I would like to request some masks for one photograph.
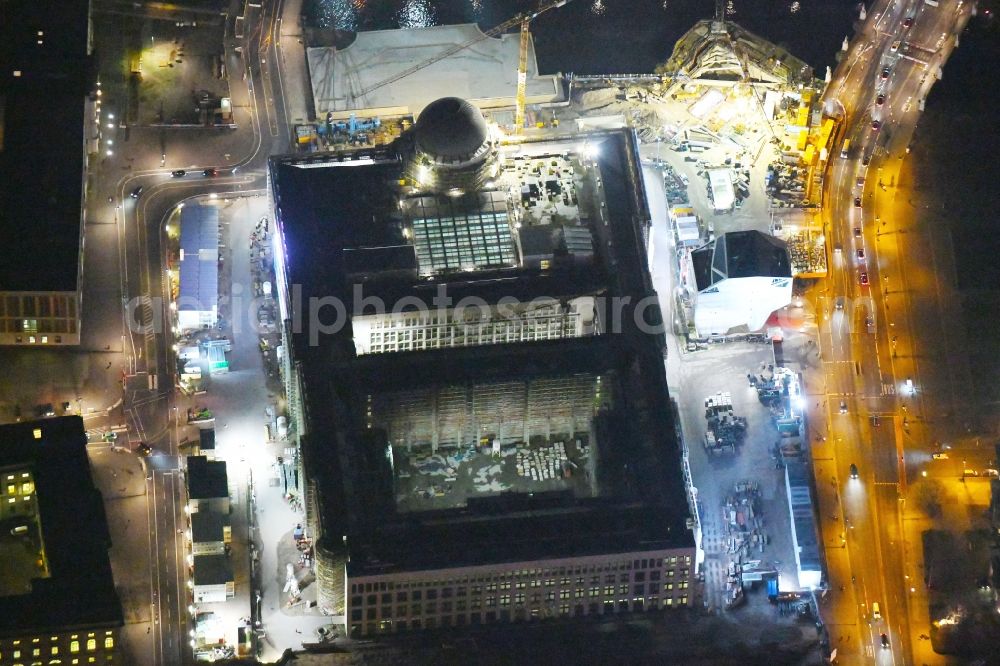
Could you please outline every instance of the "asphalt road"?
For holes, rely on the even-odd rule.
[[[166,129],[158,127],[124,127],[128,94],[128,72],[121,69],[125,58],[107,57],[101,61],[103,143],[108,147],[106,157],[90,171],[87,225],[102,231],[114,225],[117,252],[103,256],[84,273],[85,311],[98,309],[105,313],[91,329],[94,345],[111,347],[120,353],[125,381],[124,410],[134,448],[140,440],[153,447],[153,455],[146,459],[149,536],[149,599],[134,598],[134,603],[150,603],[151,631],[135,641],[148,641],[131,652],[152,655],[154,664],[190,663],[186,547],[183,540],[188,520],[183,512],[184,479],[177,448],[173,388],[172,334],[161,322],[168,322],[169,293],[165,273],[165,223],[180,202],[202,195],[235,196],[264,190],[267,156],[291,148],[279,47],[283,4],[279,1],[260,7],[247,6],[245,37],[237,41],[231,23],[227,25],[225,46],[236,129]],[[129,44],[114,32],[121,29],[121,17],[116,15],[96,23],[94,40],[103,44]],[[105,234],[100,250],[107,248],[113,234]],[[214,177],[201,174],[206,167],[218,170]],[[172,177],[173,170],[186,170],[183,177]],[[129,196],[141,186],[140,197]]]
[[[919,116],[919,106],[954,45],[954,37],[968,19],[970,6],[943,0],[936,9],[919,0],[875,3],[827,91],[827,106],[844,111],[840,141],[851,140],[846,156],[835,150],[827,178],[828,238],[834,249],[831,274],[823,294],[817,299],[827,398],[823,418],[828,424],[830,488],[821,509],[825,544],[844,547],[844,557],[829,557],[831,589],[845,588],[827,621],[853,632],[851,641],[837,645],[842,662],[927,663],[935,657],[918,635],[931,633],[916,587],[922,586],[910,552],[920,544],[908,543],[902,529],[902,504],[916,460],[925,461],[939,436],[934,433],[956,419],[961,374],[951,354],[925,355],[930,346],[939,347],[949,332],[940,330],[955,304],[943,297],[948,291],[934,258],[923,257],[935,243],[920,243],[912,215],[899,214],[894,204],[900,164]],[[851,479],[850,465],[858,466],[858,479]],[[885,633],[889,647],[882,647],[880,634]],[[817,475],[819,484],[825,488],[827,478]]]

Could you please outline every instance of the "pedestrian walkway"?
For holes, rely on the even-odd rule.
[[[280,38],[278,43],[281,60],[280,66],[283,101],[286,111],[286,118],[290,125],[304,123],[315,119],[314,115],[311,86],[305,50],[306,46],[300,19],[302,12],[302,0],[286,0],[283,4],[282,9]]]

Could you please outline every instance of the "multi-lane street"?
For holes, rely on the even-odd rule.
[[[919,0],[874,3],[826,92],[827,109],[841,115],[839,140],[827,174],[825,203],[829,244],[834,249],[831,275],[817,300],[824,365],[825,409],[814,417],[828,426],[825,440],[817,448],[817,475],[832,590],[838,591],[829,622],[839,659],[889,664],[932,663],[936,659],[925,637],[930,633],[922,576],[917,565],[918,535],[903,533],[903,517],[908,481],[930,457],[929,451],[962,421],[960,391],[964,377],[960,344],[947,324],[957,309],[950,284],[934,229],[900,201],[900,168],[924,100],[971,13],[972,5],[955,0],[934,6]]]

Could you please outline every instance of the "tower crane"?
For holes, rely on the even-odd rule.
[[[368,86],[353,96],[356,99],[361,99],[373,91],[401,80],[424,68],[451,56],[486,39],[500,34],[512,27],[520,25],[519,63],[517,81],[515,119],[515,132],[519,133],[524,125],[526,98],[527,51],[529,36],[528,26],[532,20],[546,11],[563,6],[571,0],[542,0],[534,11],[520,13],[513,17],[465,42],[452,46],[437,54],[413,65],[387,78]]]

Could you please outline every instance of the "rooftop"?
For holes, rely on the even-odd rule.
[[[789,251],[785,241],[756,230],[725,233],[711,243],[696,250],[691,254],[695,269],[697,286],[700,291],[724,279],[759,277],[791,278],[791,265]]]
[[[180,248],[181,252],[178,309],[191,311],[212,310],[218,306],[218,288],[219,232],[218,209],[213,205],[203,205],[189,202],[181,211],[180,232]]]
[[[418,115],[425,106],[443,97],[457,96],[481,107],[514,106],[519,55],[519,35],[515,33],[482,40],[394,82],[362,95],[369,88],[451,48],[483,36],[477,24],[462,24],[410,29],[384,30],[358,33],[353,43],[343,48],[325,47],[309,47],[307,53],[317,118],[324,118],[329,111],[337,118],[345,117],[352,111],[374,115]],[[560,101],[564,96],[558,76],[539,76],[532,42],[529,42],[527,77],[527,103],[532,104]]]
[[[121,626],[123,618],[112,575],[108,553],[111,544],[101,495],[91,479],[83,421],[76,415],[0,426],[0,474],[4,483],[4,496],[28,497],[19,501],[30,506],[18,515],[3,514],[0,532],[0,555],[4,563],[0,596],[0,636],[15,636],[76,628]],[[31,567],[41,560],[43,570],[22,577],[24,558],[16,553],[31,553]],[[12,535],[11,531],[24,524],[31,526],[27,531]],[[31,488],[24,488],[25,472],[30,474]],[[11,480],[16,482],[15,494],[8,492]]]
[[[308,474],[319,478],[324,530],[349,537],[352,569],[469,564],[635,548],[639,545],[687,547],[693,544],[662,360],[663,336],[644,332],[633,304],[648,296],[654,305],[644,312],[648,323],[659,322],[641,240],[649,223],[633,136],[625,131],[611,131],[549,141],[538,139],[500,150],[501,171],[488,189],[454,196],[429,195],[408,185],[405,151],[396,146],[355,161],[346,155],[272,157],[270,169],[287,282],[301,288],[298,303],[319,296],[342,296],[349,314],[343,328],[320,336],[305,330],[292,336],[293,359],[302,367],[310,426],[303,448]],[[496,319],[498,304],[538,302],[548,296],[554,310],[531,310],[532,320]],[[379,269],[358,273],[358,250],[371,254],[381,247],[390,251]],[[629,295],[620,322],[611,323],[603,299]],[[550,237],[523,247],[515,229]],[[379,339],[379,349],[356,340],[362,330]],[[468,297],[478,306],[458,316],[455,305]],[[449,299],[441,305],[431,299],[442,293]],[[407,259],[398,248],[415,247]],[[399,342],[412,334],[420,343]],[[425,312],[414,301],[434,306]],[[371,301],[380,296],[382,312]]]
[[[187,462],[188,468],[187,474],[189,498],[194,500],[203,499],[224,498],[229,496],[226,463],[222,461],[210,461],[206,456],[188,456]]]
[[[89,3],[15,0],[4,4],[0,24],[0,169],[0,247],[4,247],[4,261],[0,263],[0,291],[76,291],[83,195],[85,100],[93,85],[88,48]]]
[[[230,515],[208,510],[196,512],[191,514],[192,534],[192,539],[194,543],[214,542],[221,542],[224,538],[224,528],[231,523]]]
[[[194,555],[193,574],[194,586],[222,585],[234,581],[232,562],[228,555],[218,554],[211,555]]]

